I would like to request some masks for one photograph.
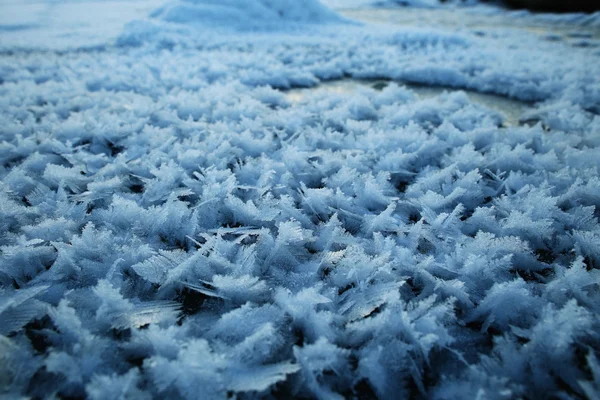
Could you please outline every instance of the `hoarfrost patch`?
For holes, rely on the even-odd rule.
[[[402,29],[386,32],[372,26],[340,25],[257,33],[196,36],[154,20],[154,34],[98,50],[32,51],[16,47],[0,56],[0,147],[0,388],[7,397],[173,398],[278,397],[352,398],[361,396],[455,398],[592,397],[598,388],[599,237],[599,179],[598,54],[529,36],[484,38],[466,33]],[[411,88],[392,83],[381,90],[366,87],[346,96],[322,91],[307,101],[291,102],[278,88],[309,86],[343,76],[399,79],[476,89],[538,102],[524,117],[538,124],[502,127],[498,114],[457,91],[420,98]]]

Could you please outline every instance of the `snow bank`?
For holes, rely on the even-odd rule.
[[[307,23],[315,24],[343,20],[337,14],[323,5],[317,0],[258,0],[254,1],[236,0],[226,0],[222,1],[210,0],[181,0],[170,2],[151,13],[151,17],[166,22],[196,26],[217,28],[254,29],[261,29],[277,27],[283,27],[290,24]]]
[[[151,12],[148,19],[135,20],[129,23],[117,40],[119,46],[138,46],[147,42],[162,43],[168,46],[176,44],[189,44],[195,41],[202,43],[213,41],[223,34],[252,31],[257,32],[282,31],[302,33],[307,30],[332,23],[350,23],[351,21],[342,17],[316,0],[261,0],[255,1],[233,0],[220,1],[210,0],[176,0],[167,3]]]

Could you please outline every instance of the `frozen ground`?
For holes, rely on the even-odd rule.
[[[331,11],[315,1],[184,0],[156,3],[63,1],[2,2],[0,16],[0,388],[3,397],[122,399],[127,398],[434,398],[438,399],[599,398],[600,218],[600,58],[599,15],[533,15],[477,6],[390,10],[370,9]]]

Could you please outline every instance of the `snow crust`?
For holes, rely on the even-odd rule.
[[[255,2],[176,1],[163,5],[146,18],[127,24],[117,39],[93,48],[71,43],[57,51],[4,41],[0,64],[0,391],[7,398],[252,398],[486,398],[593,398],[599,394],[600,208],[600,54],[589,36],[585,47],[507,28],[470,31],[351,24],[316,2]],[[351,95],[318,90],[292,103],[283,90],[346,77],[395,79],[458,89],[422,99],[407,87],[392,82],[383,89],[359,88]],[[460,88],[496,93],[531,103],[521,126],[504,127],[502,114],[471,101]],[[244,3],[249,16],[241,23],[232,5]]]

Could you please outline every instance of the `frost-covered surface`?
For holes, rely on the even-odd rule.
[[[311,1],[305,10],[322,10],[315,15],[289,6],[290,16],[270,26],[216,27],[180,18],[166,20],[161,16],[185,3],[205,6],[216,2],[171,2],[145,19],[128,24],[117,40],[95,48],[70,44],[59,51],[36,49],[5,39],[0,60],[0,226],[0,388],[6,397],[171,398],[406,398],[595,398],[600,388],[599,341],[600,143],[600,56],[591,36],[586,47],[499,27],[481,31],[380,27],[350,23]],[[501,114],[472,103],[460,90],[425,99],[394,83],[381,90],[361,89],[351,96],[322,92],[293,104],[280,89],[348,76],[395,79],[487,91],[537,103],[521,119],[540,123],[503,128]]]

